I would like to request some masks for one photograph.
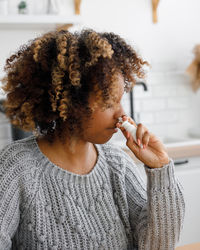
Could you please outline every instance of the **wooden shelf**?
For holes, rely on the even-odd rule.
[[[69,17],[58,15],[30,15],[23,14],[19,15],[14,15],[0,16],[0,29],[10,29],[17,28],[21,29],[32,28],[52,28],[60,25],[69,24],[81,24],[81,16],[79,15],[67,16]]]

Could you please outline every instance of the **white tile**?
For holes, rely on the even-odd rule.
[[[175,111],[165,111],[161,112],[157,112],[153,115],[155,115],[155,123],[173,123],[178,121],[179,117],[178,113]]]
[[[151,124],[153,125],[149,125],[148,124],[147,129],[155,135],[159,137],[163,137],[164,136],[168,133],[166,124],[158,124],[160,125],[156,124]]]
[[[194,94],[190,85],[188,84],[183,83],[182,85],[179,85],[175,88],[177,88],[177,95],[181,97],[186,97],[188,96],[192,98],[192,97]]]
[[[174,98],[177,94],[177,87],[172,85],[171,83],[170,85],[166,86],[162,86],[158,85],[152,86],[152,93],[153,97],[170,97],[174,96]]]
[[[153,113],[142,112],[138,114],[137,119],[137,123],[141,123],[145,125],[153,124],[154,122],[154,117]]]
[[[152,97],[152,89],[151,85],[146,84],[148,85],[147,86],[148,90],[146,91],[145,92],[142,86],[135,86],[133,90],[133,97],[136,98],[147,98]]]
[[[130,113],[130,100],[125,99],[121,101],[122,106],[125,112],[125,113],[129,115]]]
[[[168,132],[168,136],[177,138],[178,137],[180,138],[187,137],[188,126],[186,124],[182,123],[176,123],[172,124],[168,124],[167,127]]]
[[[134,110],[135,112],[139,112],[142,111],[142,107],[141,104],[142,104],[140,100],[135,99],[134,102]]]
[[[167,107],[170,109],[186,109],[190,107],[190,98],[188,97],[178,97],[176,98],[168,98],[167,103]]]
[[[142,111],[151,111],[162,110],[166,108],[166,100],[163,98],[156,98],[154,99],[142,100]]]
[[[147,84],[152,85],[157,85],[157,84],[159,85],[164,83],[164,77],[162,72],[158,73],[149,73],[147,77]]]

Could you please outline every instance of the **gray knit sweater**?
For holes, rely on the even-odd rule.
[[[151,250],[173,250],[179,238],[183,222],[185,206],[182,192],[182,188],[174,174],[174,168],[173,161],[159,169],[151,169],[144,165],[147,176],[147,185],[144,184],[132,159],[124,151],[109,143],[100,145],[96,144],[98,155],[97,163],[89,174],[83,175],[74,174],[55,165],[39,150],[35,135],[13,142],[0,151],[0,250],[14,249],[23,250],[65,250],[70,249],[75,250],[102,249],[123,250],[128,249]]]

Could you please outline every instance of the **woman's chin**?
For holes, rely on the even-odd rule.
[[[111,139],[114,134],[115,133],[117,132],[116,129],[107,129],[105,132],[105,129],[102,133],[94,134],[89,138],[85,138],[85,140],[95,144],[103,144],[107,142]]]
[[[112,138],[113,134],[111,134],[111,135],[103,137],[103,136],[99,138],[94,138],[96,139],[92,142],[95,144],[103,144],[107,142]]]

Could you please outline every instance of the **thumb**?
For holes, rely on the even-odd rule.
[[[131,137],[130,133],[127,134],[127,139],[126,144],[129,148],[134,154],[137,154],[139,150],[139,146],[137,144],[134,140],[132,136]]]

